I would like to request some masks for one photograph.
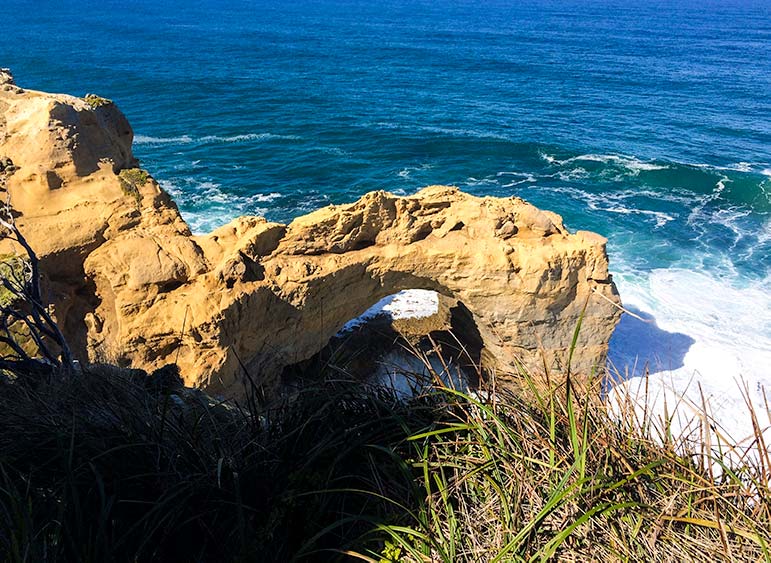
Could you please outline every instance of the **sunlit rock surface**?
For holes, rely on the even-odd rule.
[[[0,156],[14,163],[6,184],[19,227],[40,255],[57,318],[80,357],[152,369],[176,361],[187,384],[229,394],[239,394],[245,370],[267,390],[275,387],[284,368],[315,355],[343,326],[382,298],[404,289],[430,289],[461,304],[468,312],[482,343],[481,360],[500,385],[516,379],[519,368],[564,373],[574,330],[582,318],[580,334],[571,361],[571,372],[584,376],[605,365],[608,341],[619,317],[618,296],[609,274],[604,237],[588,232],[570,233],[556,214],[540,210],[518,198],[475,197],[446,186],[430,186],[412,196],[400,197],[384,192],[371,192],[352,204],[326,207],[284,225],[243,216],[205,236],[192,236],[173,202],[152,177],[138,181],[124,171],[138,167],[131,151],[133,133],[127,120],[110,101],[25,91],[0,75]]]

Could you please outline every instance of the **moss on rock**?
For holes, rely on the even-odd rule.
[[[26,262],[19,256],[15,254],[0,254],[0,307],[5,307],[13,305],[20,297],[5,287],[4,280],[8,280],[13,286],[19,285],[19,282],[26,279]]]

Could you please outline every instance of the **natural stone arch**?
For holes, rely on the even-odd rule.
[[[477,198],[445,186],[429,187],[408,198],[376,191],[349,205],[331,206],[282,225],[253,217],[242,217],[208,235],[192,236],[172,200],[150,176],[127,191],[119,170],[137,165],[131,152],[132,128],[113,103],[94,105],[76,97],[21,90],[0,75],[0,79],[0,156],[12,160],[15,171],[7,180],[7,188],[19,228],[41,258],[41,267],[47,275],[57,318],[82,360],[106,359],[149,369],[177,362],[187,383],[234,395],[241,391],[242,361],[258,382],[271,389],[283,364],[313,355],[343,324],[383,296],[407,288],[433,289],[459,299],[471,312],[501,381],[514,376],[521,365],[529,370],[562,369],[578,319],[583,317],[581,334],[573,356],[572,372],[585,375],[604,363],[608,341],[620,314],[617,294],[609,274],[604,238],[588,232],[569,233],[558,216],[515,198]]]
[[[238,373],[238,357],[269,386],[271,378],[286,365],[314,355],[347,322],[383,297],[403,289],[430,289],[461,301],[471,312],[483,339],[487,358],[503,380],[514,375],[520,366],[530,370],[563,369],[574,330],[583,313],[583,328],[573,358],[573,372],[587,374],[603,363],[608,340],[618,317],[617,296],[607,271],[604,239],[589,233],[568,234],[559,217],[537,209],[519,199],[476,198],[450,187],[428,187],[412,197],[399,197],[382,192],[370,193],[354,204],[325,208],[295,221],[286,228],[263,223],[255,237],[241,237],[240,244],[260,246],[261,236],[275,237],[266,254],[237,251],[244,266],[235,269],[229,260],[228,271],[249,272],[257,263],[264,276],[259,282],[230,281],[245,291],[242,301],[234,300],[227,317],[246,320],[221,331],[221,346],[232,351],[218,372],[224,374]],[[250,292],[248,283],[260,285]],[[206,254],[207,242],[199,241]]]

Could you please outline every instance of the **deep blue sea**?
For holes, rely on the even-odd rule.
[[[314,0],[3,1],[0,65],[10,67],[22,87],[83,95],[90,91],[116,100],[135,128],[135,155],[173,195],[194,231],[206,232],[241,214],[261,214],[282,222],[325,204],[348,202],[375,188],[406,195],[427,184],[453,184],[475,194],[516,195],[561,214],[570,228],[594,230],[608,236],[612,269],[626,305],[649,323],[626,317],[614,340],[612,358],[620,366],[641,353],[638,363],[660,363],[650,370],[731,383],[740,374],[759,386],[771,380],[771,0],[684,1]]]

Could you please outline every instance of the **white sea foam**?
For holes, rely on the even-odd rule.
[[[277,192],[273,192],[268,194],[255,194],[249,198],[250,201],[259,202],[271,202],[283,196]]]
[[[704,211],[708,204],[720,198],[722,193],[726,187],[726,183],[733,182],[728,177],[723,176],[716,184],[712,192],[696,200],[696,204],[692,209],[687,220],[687,224],[693,226],[700,224],[704,221]]]
[[[745,172],[751,172],[753,168],[753,167],[752,163],[744,162],[739,162],[734,165],[734,169],[738,171]]]
[[[196,140],[203,143],[219,142],[224,143],[234,143],[250,141],[283,140],[298,140],[302,137],[291,135],[281,135],[269,133],[253,133],[249,134],[245,134],[229,136],[225,136],[209,135],[200,137]]]
[[[695,198],[685,224],[695,231],[694,240],[698,241],[713,232],[716,226],[730,230],[733,235],[733,241],[727,249],[732,251],[742,240],[747,239],[754,242],[746,246],[746,258],[754,253],[757,246],[768,239],[768,228],[758,228],[752,220],[753,210],[749,207],[730,204],[722,198],[722,193],[730,179],[722,178],[711,193]]]
[[[335,156],[350,157],[351,153],[341,148],[337,147],[322,146],[318,146],[313,149],[321,152]]]
[[[762,166],[761,164],[742,161],[725,166],[707,164],[703,163],[679,162],[677,163],[679,164],[696,168],[717,171],[727,171],[744,172],[748,173],[757,171],[758,167]]]
[[[572,181],[586,178],[590,175],[588,171],[581,167],[577,167],[564,171],[558,171],[557,176],[560,180],[567,181]]]
[[[537,178],[530,173],[517,171],[502,171],[497,173],[496,172],[496,177],[504,177],[511,176],[520,178],[524,178],[527,181],[532,182],[536,182]]]
[[[645,209],[635,206],[626,205],[626,200],[640,196],[640,192],[629,190],[597,194],[571,187],[545,187],[540,189],[563,194],[577,200],[583,201],[589,210],[629,215],[638,215],[652,218],[654,222],[654,228],[662,227],[676,218],[673,214],[655,210]]]
[[[187,144],[193,142],[193,138],[187,135],[168,137],[155,137],[136,134],[134,137],[134,144],[141,145],[151,145],[174,144]]]
[[[754,430],[747,403],[749,401],[760,416],[761,430],[771,439],[771,423],[767,414],[766,398],[771,399],[771,294],[767,290],[771,276],[762,283],[737,287],[732,282],[710,274],[681,269],[662,269],[651,272],[649,276],[621,274],[616,277],[625,306],[644,320],[625,314],[611,342],[610,364],[629,379],[610,391],[611,404],[617,404],[625,395],[635,397],[637,414],[660,419],[671,418],[671,432],[676,436],[690,436],[694,440],[705,440],[698,415],[704,404],[715,423],[710,438],[711,444],[736,445],[744,449],[752,445]],[[648,379],[641,377],[647,369]]]
[[[604,155],[589,154],[585,155],[581,155],[571,160],[576,161],[592,161],[606,163],[611,162],[617,164],[634,172],[647,171],[663,170],[668,168],[668,166],[653,163],[640,160],[634,156],[616,155]]]
[[[496,173],[496,178],[516,178],[509,182],[500,185],[503,188],[509,188],[524,184],[534,184],[538,182],[538,178],[532,174],[523,172],[513,171],[504,171]]]
[[[645,215],[655,218],[655,227],[658,228],[662,227],[676,218],[670,214],[659,211],[622,207],[624,206],[605,206],[601,211],[630,215],[628,214]]]
[[[424,132],[437,133],[445,135],[476,138],[483,139],[488,139],[504,141],[510,141],[508,137],[490,132],[472,129],[448,128],[429,126],[421,126],[420,130]]]
[[[397,176],[404,179],[412,179],[412,174],[415,172],[421,172],[429,170],[434,166],[428,163],[424,163],[419,165],[405,167],[398,172],[397,171]]]
[[[749,173],[759,173],[763,174],[763,167],[766,166],[766,163],[761,163],[745,162],[741,161],[727,166],[713,166],[712,168],[718,170],[733,171]]]
[[[350,321],[343,326],[341,332],[348,331],[365,323],[376,316],[385,315],[393,319],[418,318],[428,317],[437,313],[439,302],[437,293],[429,290],[413,289],[401,291],[393,295],[383,298],[358,317]]]
[[[583,162],[595,162],[615,165],[624,169],[631,175],[636,176],[642,171],[652,171],[670,169],[674,166],[681,166],[704,170],[717,173],[724,172],[736,172],[760,174],[771,178],[771,170],[768,163],[742,161],[723,166],[711,164],[674,160],[668,163],[664,164],[643,160],[635,156],[620,154],[601,154],[589,153],[563,159],[559,159],[553,155],[539,151],[540,158],[549,164],[561,166]]]
[[[488,139],[505,141],[509,141],[512,139],[503,135],[481,130],[474,129],[454,128],[449,128],[426,125],[417,125],[389,122],[375,122],[373,123],[363,123],[363,127],[397,130],[413,131],[419,133],[434,133],[444,135],[459,137],[469,137],[483,139]]]
[[[194,234],[205,234],[223,225],[229,221],[241,215],[264,215],[268,210],[256,204],[272,202],[282,197],[281,193],[275,192],[264,194],[259,193],[246,196],[239,196],[222,190],[222,186],[216,182],[206,181],[201,182],[192,177],[186,177],[179,181],[184,187],[174,182],[166,180],[160,180],[160,185],[178,201],[184,203],[181,207],[181,214]]]
[[[592,153],[579,155],[565,159],[559,159],[546,153],[540,152],[539,154],[541,158],[550,164],[554,164],[562,166],[573,163],[588,162],[610,163],[625,169],[632,175],[636,175],[643,171],[651,171],[668,169],[669,166],[641,160],[634,156],[619,154],[596,154]]]
[[[757,235],[758,244],[762,244],[771,241],[771,217],[768,217],[765,221],[763,227],[759,231]]]
[[[768,163],[762,162],[747,162],[743,161],[723,166],[711,164],[677,160],[674,164],[718,173],[723,172],[736,172],[762,174],[766,175]]]
[[[689,207],[693,204],[694,194],[692,191],[686,189],[670,187],[665,191],[656,191],[648,189],[633,189],[621,190],[613,192],[614,196],[621,199],[644,198],[666,202],[675,203]]]
[[[269,133],[251,133],[247,134],[228,136],[209,135],[198,137],[192,137],[188,135],[165,137],[156,137],[141,135],[135,135],[134,142],[137,145],[156,145],[179,144],[208,143],[235,143],[253,141],[282,140],[298,140],[302,137],[291,135],[280,135]]]
[[[499,185],[498,179],[490,178],[484,178],[480,179],[473,177],[468,177],[463,184],[464,186],[473,187]]]

